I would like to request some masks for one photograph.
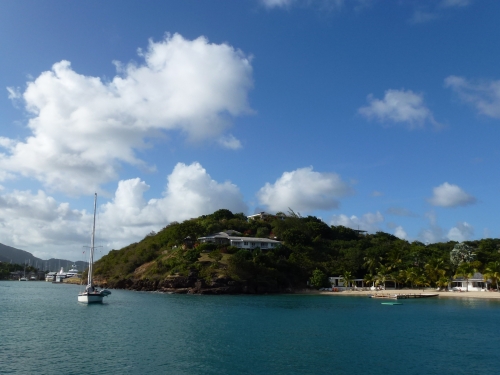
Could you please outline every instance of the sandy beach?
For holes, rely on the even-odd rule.
[[[500,299],[500,293],[493,291],[477,292],[473,291],[465,292],[437,291],[434,289],[425,289],[424,291],[421,289],[400,289],[396,290],[390,289],[392,290],[378,291],[362,290],[333,292],[329,291],[321,291],[318,293],[333,296],[359,296],[365,297],[374,294],[391,294],[389,295],[398,294],[419,294],[423,293],[428,294],[439,294],[439,298],[466,298],[489,299]]]

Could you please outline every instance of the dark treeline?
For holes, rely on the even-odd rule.
[[[384,232],[363,235],[354,230],[341,226],[330,226],[314,216],[303,217],[291,211],[286,214],[280,213],[262,220],[248,220],[243,213],[235,214],[223,208],[212,214],[178,223],[172,223],[157,233],[151,233],[138,243],[132,244],[120,250],[114,250],[96,262],[95,269],[96,276],[112,285],[120,280],[129,279],[140,279],[161,280],[169,277],[194,275],[207,281],[208,286],[215,278],[225,277],[235,281],[279,289],[304,287],[309,280],[316,287],[327,286],[327,276],[341,276],[347,281],[361,277],[367,282],[379,284],[391,281],[401,286],[445,286],[452,277],[458,275],[469,277],[478,271],[493,276],[493,282],[500,273],[500,239],[486,239],[464,242],[464,253],[471,255],[454,263],[449,255],[458,243],[453,241],[426,245],[417,241],[411,243]],[[203,244],[194,243],[193,248],[184,246],[186,238],[195,239],[224,230],[234,230],[251,237],[275,238],[283,242],[282,246],[273,249],[248,251],[225,245]]]
[[[13,272],[20,271],[24,271],[25,267],[24,265],[16,264],[14,263],[0,262],[0,280],[8,280],[10,277],[10,273]],[[26,266],[26,275],[30,272],[36,272],[39,270],[38,269],[32,266]]]

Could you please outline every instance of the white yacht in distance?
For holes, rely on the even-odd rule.
[[[60,271],[56,274],[55,281],[56,282],[63,282],[63,281],[67,276],[67,275],[64,271],[63,267],[61,267]]]
[[[95,227],[96,213],[97,197],[97,193],[95,193],[94,206],[93,227],[92,232],[90,252],[89,266],[88,273],[88,282],[84,292],[78,294],[78,302],[87,303],[102,303],[104,297],[112,293],[106,289],[100,290],[94,286],[92,277],[93,275],[93,258],[95,246]]]
[[[71,269],[66,273],[66,278],[74,277],[79,275],[75,264],[73,264]]]

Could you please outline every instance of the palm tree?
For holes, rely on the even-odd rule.
[[[416,267],[410,267],[403,271],[403,273],[405,277],[405,282],[409,282],[411,286],[412,290],[413,288],[416,280],[420,274],[420,270]]]
[[[365,262],[363,265],[369,272],[369,273],[374,274],[376,270],[380,265],[383,259],[382,257],[365,257],[363,258]]]
[[[373,287],[375,283],[375,280],[374,275],[370,274],[365,274],[364,278],[364,282],[367,286],[368,285],[372,284]]]
[[[437,280],[436,285],[440,288],[444,288],[448,287],[449,283],[449,281],[448,277],[444,276],[442,276]]]
[[[489,262],[485,270],[484,279],[486,282],[489,278],[493,283],[495,283],[497,287],[497,292],[499,292],[500,270],[500,262],[496,261],[496,262]]]
[[[353,278],[352,273],[348,271],[344,271],[343,275],[340,277],[342,277],[342,281],[347,289],[349,285],[353,280]]]
[[[402,283],[400,284],[406,285],[409,281],[408,273],[408,269],[404,270],[405,269],[401,270],[400,269],[398,276],[398,280]]]
[[[397,248],[390,253],[388,258],[388,262],[386,265],[389,270],[394,270],[398,269],[402,262],[402,258],[401,253]]]
[[[376,270],[378,271],[376,275],[375,274],[376,283],[377,285],[382,284],[383,284],[385,290],[385,285],[387,281],[391,280],[388,270],[385,266],[381,266]]]
[[[398,272],[392,272],[390,276],[393,281],[395,282],[396,288],[397,290],[398,288],[398,286],[404,284],[405,280],[405,276],[402,272],[402,270]]]
[[[440,278],[445,276],[446,272],[446,265],[443,259],[431,259],[424,267],[426,275],[427,273],[428,280],[429,280],[433,283],[437,283],[437,282]]]
[[[423,291],[425,290],[425,286],[429,286],[430,284],[426,276],[427,275],[421,274],[417,276],[415,280],[415,284],[422,287]]]
[[[469,262],[462,262],[458,267],[456,272],[455,277],[463,277],[466,281],[466,290],[468,293],[468,282],[469,278],[473,277],[476,271],[478,270]]]

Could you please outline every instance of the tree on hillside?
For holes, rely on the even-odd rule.
[[[221,260],[223,256],[220,250],[219,249],[211,251],[208,255],[208,257],[216,261],[217,262]]]
[[[224,220],[229,220],[233,218],[234,216],[232,212],[230,210],[226,209],[219,209],[209,216],[212,218],[212,219],[217,221]]]
[[[492,262],[487,265],[484,276],[485,281],[489,279],[490,279],[492,283],[495,283],[497,288],[497,292],[499,292],[500,270],[500,262],[496,261],[498,262]]]
[[[318,269],[315,269],[312,274],[309,281],[310,281],[310,285],[316,288],[320,288],[326,286],[328,282],[328,279],[324,272]]]
[[[382,257],[365,257],[363,258],[364,262],[363,266],[372,274],[375,274],[377,269],[379,268],[383,259]]]
[[[474,252],[472,247],[462,242],[463,243],[456,244],[453,249],[450,253],[450,259],[451,263],[457,267],[464,262],[469,263],[475,260],[476,256]]]
[[[395,271],[397,270],[401,267],[402,263],[402,250],[398,247],[396,247],[388,254],[387,261],[386,265],[389,270]]]

